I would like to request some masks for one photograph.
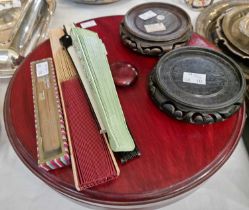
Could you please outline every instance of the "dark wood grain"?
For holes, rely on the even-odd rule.
[[[139,5],[135,7],[128,11],[124,18],[124,25],[128,32],[137,37],[144,40],[155,42],[155,41],[160,42],[169,42],[173,40],[178,39],[185,35],[190,28],[192,29],[191,21],[189,16],[184,10],[177,6],[171,4],[155,2],[150,2],[152,3],[147,3]],[[166,26],[166,30],[153,32],[147,32],[144,25],[158,23],[158,22],[162,23]],[[144,20],[141,18],[139,16],[149,11],[154,12],[157,16]],[[163,20],[158,20],[157,15],[165,17]]]
[[[44,42],[26,58],[11,80],[6,96],[4,111],[6,128],[10,141],[18,156],[31,171],[51,187],[67,196],[85,203],[104,205],[115,208],[114,205],[121,206],[130,206],[134,208],[146,204],[156,205],[158,201],[164,201],[182,195],[205,181],[221,167],[233,152],[239,140],[244,125],[245,115],[245,110],[244,106],[233,116],[224,122],[207,125],[193,125],[172,119],[160,111],[151,100],[147,89],[148,81],[148,76],[158,59],[145,57],[132,52],[120,43],[119,26],[122,16],[95,19],[97,25],[90,30],[97,31],[105,44],[108,52],[108,57],[110,64],[118,61],[127,62],[137,68],[139,75],[138,80],[132,86],[124,88],[118,88],[118,94],[131,132],[142,154],[140,158],[132,161],[125,165],[120,165],[121,174],[119,178],[112,182],[80,192],[75,191],[73,180],[73,175],[70,167],[68,167],[50,172],[46,172],[37,167],[37,158],[35,134],[30,69],[30,62],[52,56],[49,41]]]
[[[130,48],[134,51],[145,55],[156,56],[160,56],[165,53],[175,48],[181,47],[186,45],[187,41],[190,39],[193,29],[189,15],[183,10],[181,8],[171,4],[163,3],[153,2],[151,3],[147,3],[136,6],[127,12],[120,27],[120,33],[124,44]],[[164,30],[147,31],[146,27],[154,25],[155,28],[155,24],[160,24],[166,29]],[[149,12],[153,13],[156,16],[149,18],[142,18],[140,17]]]
[[[244,98],[246,89],[246,82],[244,78],[243,73],[239,66],[231,59],[223,54],[205,47],[186,47],[172,51],[162,57],[151,74],[149,83],[151,96],[159,108],[173,117],[179,120],[183,120],[191,123],[202,124],[218,122],[223,121],[238,111],[241,106],[244,102]],[[188,71],[192,72],[205,74],[207,78],[206,77],[205,85],[200,85],[183,82],[183,74]]]

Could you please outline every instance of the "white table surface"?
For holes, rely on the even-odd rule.
[[[5,79],[0,79],[0,118],[1,122],[0,127],[0,210],[79,210],[86,210],[90,208],[82,206],[56,192],[40,180],[27,169],[14,152],[7,138],[4,126],[2,112],[5,92],[9,81]],[[230,158],[221,169],[195,191],[184,198],[176,202],[160,209],[169,210],[236,210],[244,210],[249,209],[249,157],[241,140],[236,149]],[[50,28],[58,27],[71,22],[77,22],[91,18],[102,16],[125,14],[128,9],[140,3],[149,2],[145,0],[122,0],[114,4],[97,6],[78,4],[74,3],[69,0],[58,0],[55,14],[51,22]],[[192,19],[193,25],[199,13],[191,11],[183,4],[183,0],[162,0],[159,2],[168,2],[179,5],[189,13]]]

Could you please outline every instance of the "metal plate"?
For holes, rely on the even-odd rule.
[[[20,14],[21,10],[20,8],[11,8],[13,9],[5,10],[0,11],[0,30],[5,30],[10,28],[14,25],[18,18]]]
[[[28,0],[21,0],[21,7],[12,8],[8,9],[3,9],[5,10],[0,11],[0,32],[1,30],[0,39],[0,48],[6,48],[8,47],[20,24],[23,18],[28,6],[30,3],[30,1]]]
[[[197,113],[202,113],[209,114],[207,123],[222,120],[231,115],[237,110],[239,105],[243,102],[245,90],[245,80],[239,66],[232,60],[223,54],[206,48],[192,47],[185,47],[169,52],[161,58],[152,74],[150,88],[153,98],[162,109],[168,111],[169,105],[175,104],[174,110],[179,110],[178,114],[175,114],[177,119],[184,119],[193,123],[193,119],[188,118],[189,112],[192,113],[191,117]],[[213,114],[218,112],[224,114],[219,120],[215,119],[211,120]],[[187,115],[185,117],[183,113]]]
[[[135,7],[128,11],[125,17],[124,21],[124,25],[127,31],[138,38],[153,42],[156,41],[164,42],[178,39],[185,35],[189,30],[189,25],[191,25],[191,21],[189,16],[185,11],[178,7],[170,4],[162,3],[145,3],[147,4],[142,4]]]
[[[222,22],[222,28],[224,32],[225,36],[234,46],[248,55],[249,55],[249,48],[248,50],[249,42],[249,6],[247,7],[237,7],[231,10],[224,18]]]
[[[226,35],[225,35],[222,27],[223,23],[223,20],[225,16],[225,14],[221,14],[223,15],[220,15],[216,22],[216,28],[214,32],[215,35],[214,42],[224,50],[226,51],[228,50],[235,55],[239,56],[239,58],[245,59],[249,59],[249,55],[245,53],[239,48],[238,48],[231,43],[230,40],[227,39]],[[239,62],[240,64],[243,62]],[[241,9],[240,7],[237,8]],[[223,48],[225,47],[226,49]]]
[[[201,35],[205,37],[211,41],[213,41],[213,35],[215,28],[216,21],[219,16],[227,12],[232,8],[238,6],[249,6],[249,1],[247,0],[224,0],[217,2],[203,10],[198,17],[196,23],[196,32]]]
[[[55,9],[55,1],[53,0],[46,1],[36,0],[27,0],[26,4],[22,4],[21,13],[18,20],[12,28],[9,34],[6,34],[6,38],[7,42],[2,42],[0,45],[0,78],[11,77],[14,72],[16,68],[21,62],[24,57],[38,44],[43,41],[46,36],[46,30],[51,17]]]

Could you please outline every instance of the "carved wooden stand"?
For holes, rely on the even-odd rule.
[[[161,110],[167,113],[178,120],[183,120],[191,123],[202,124],[208,124],[216,122],[223,121],[235,113],[243,103],[246,89],[246,83],[242,71],[236,63],[224,55],[213,50],[209,50],[205,48],[186,47],[181,49],[175,50],[162,57],[149,78],[149,90],[153,100]],[[183,82],[183,74],[191,72],[201,74],[205,76],[205,84],[198,85],[196,82]],[[184,60],[187,55],[188,59]],[[178,67],[178,63],[182,62]]]
[[[186,12],[180,8],[176,6],[170,4],[162,3],[146,3],[135,7],[128,11],[123,20],[120,26],[120,34],[124,44],[130,48],[134,51],[145,55],[156,56],[160,56],[165,53],[175,48],[185,46],[190,38],[193,30],[190,18]],[[151,28],[148,30],[147,28]]]

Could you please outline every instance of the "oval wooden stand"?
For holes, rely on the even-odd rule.
[[[38,177],[51,187],[61,193],[82,203],[111,208],[130,208],[135,209],[150,205],[155,207],[161,202],[175,198],[189,191],[205,181],[223,165],[232,153],[238,143],[245,120],[245,110],[244,106],[234,115],[226,121],[209,125],[195,125],[175,120],[161,112],[151,100],[148,91],[148,78],[149,74],[157,62],[157,58],[149,58],[132,52],[122,45],[119,34],[119,26],[122,16],[94,19],[98,25],[89,29],[98,32],[106,46],[110,64],[117,62],[128,62],[138,70],[139,76],[136,82],[129,87],[121,87],[117,89],[123,110],[129,127],[142,154],[140,158],[134,160],[125,165],[120,166],[121,174],[119,178],[112,182],[80,192],[75,190],[71,167],[64,168],[49,172],[45,171],[37,167],[37,157],[31,84],[30,71],[30,62],[52,56],[49,40],[44,42],[26,58],[11,80],[6,96],[4,111],[6,129],[11,143],[18,156],[29,169]]]

